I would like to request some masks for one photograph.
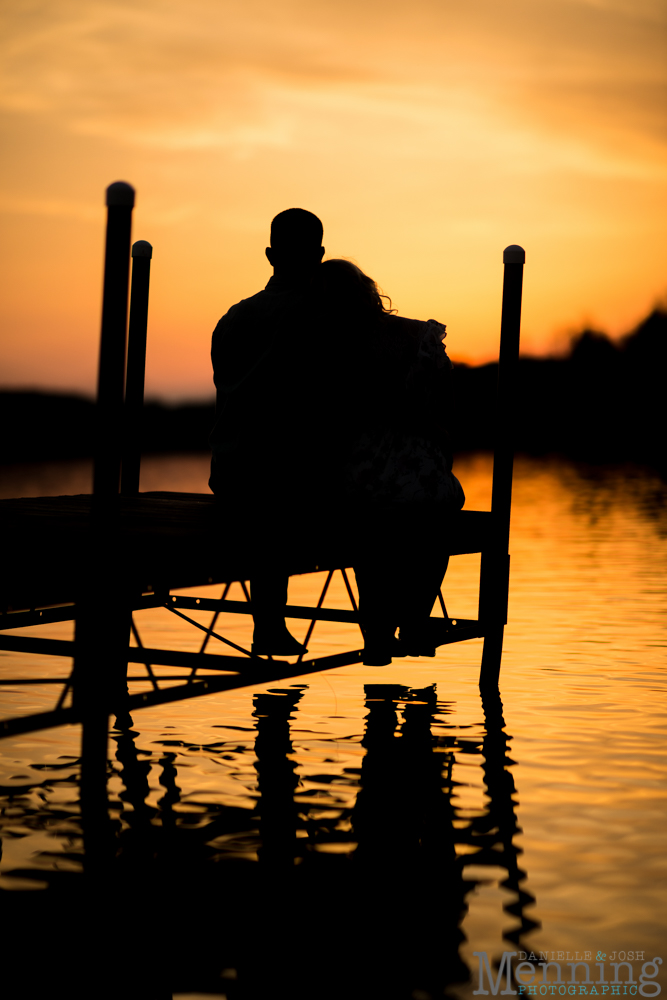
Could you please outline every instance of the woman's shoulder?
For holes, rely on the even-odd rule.
[[[416,357],[423,362],[430,360],[439,368],[452,366],[445,349],[446,326],[438,321],[431,319],[424,321],[393,315],[386,315],[384,318],[390,330],[399,338],[410,341],[416,353]]]
[[[422,329],[425,325],[422,321],[384,312],[382,316],[382,321],[392,333],[398,336],[403,335],[417,341],[421,338]]]

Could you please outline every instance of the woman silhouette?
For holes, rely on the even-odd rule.
[[[364,664],[385,666],[394,655],[434,655],[437,639],[429,616],[447,567],[447,515],[462,508],[465,498],[460,484],[452,472],[452,453],[446,428],[451,364],[444,347],[445,327],[434,320],[420,321],[396,316],[373,280],[348,260],[326,260],[318,270],[318,294],[324,300],[328,395],[344,399],[345,406],[337,427],[330,426],[327,453],[334,455],[338,441],[338,470],[349,525],[355,538],[355,570],[360,596],[360,612],[365,638]]]

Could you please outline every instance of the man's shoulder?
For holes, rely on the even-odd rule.
[[[253,295],[234,304],[220,320],[214,332],[214,337],[230,333],[234,330],[244,330],[249,327],[260,326],[282,322],[286,315],[298,313],[303,295],[300,289],[285,287],[273,277],[265,288]]]
[[[246,298],[241,300],[230,308],[233,310],[251,310],[260,308],[271,299],[271,293],[265,288]]]
[[[262,290],[247,298],[243,299],[232,305],[219,321],[218,326],[222,323],[231,322],[251,316],[261,311],[268,306],[268,300],[270,296],[266,289]]]

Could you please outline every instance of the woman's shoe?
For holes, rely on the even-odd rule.
[[[385,666],[391,664],[393,650],[391,646],[383,643],[381,644],[372,643],[364,645],[362,664],[368,666]]]
[[[416,657],[420,656],[435,657],[437,647],[445,641],[448,624],[447,620],[435,620],[430,618],[419,624],[412,623],[399,629],[399,642],[404,651],[401,655]]]
[[[401,643],[393,636],[388,639],[374,640],[366,641],[363,653],[362,664],[369,666],[385,666],[391,664],[393,656],[402,656],[406,655],[402,650]]]
[[[436,647],[429,643],[428,640],[419,640],[418,638],[406,639],[400,636],[399,640],[403,650],[400,655],[408,657],[418,657],[422,656],[434,658],[436,654]]]

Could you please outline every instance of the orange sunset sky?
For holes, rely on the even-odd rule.
[[[109,0],[7,0],[2,4],[2,118],[4,130],[0,208],[3,212],[1,385],[94,393],[99,331],[105,186],[126,179],[138,189],[133,236],[154,244],[147,378],[147,394],[171,399],[201,397],[213,391],[208,353],[213,325],[232,303],[261,289],[272,273],[263,255],[271,216],[289,206],[302,206],[323,218],[327,256],[350,256],[375,278],[403,315],[447,322],[451,357],[476,363],[492,359],[497,353],[503,246],[518,242],[527,250],[522,351],[537,355],[564,349],[571,333],[587,322],[616,335],[626,332],[667,294],[665,259],[667,15],[664,0]]]

